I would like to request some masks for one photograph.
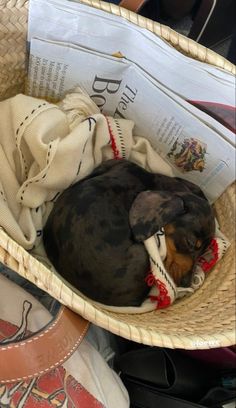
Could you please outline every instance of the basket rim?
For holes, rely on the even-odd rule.
[[[76,294],[45,266],[8,236],[4,230],[0,226],[0,261],[4,264],[42,289],[61,302],[93,323],[118,335],[137,342],[154,346],[173,348],[196,349],[204,349],[227,346],[235,344],[235,323],[231,321],[229,326],[222,322],[223,334],[221,330],[212,334],[201,332],[189,332],[185,334],[180,334],[172,332],[168,334],[168,326],[165,332],[163,331],[154,330],[148,326],[142,327],[137,323],[129,323],[119,320],[119,315],[94,306],[91,302]],[[122,17],[129,21],[142,27],[160,36],[174,47],[184,54],[199,60],[219,67],[233,73],[236,73],[236,67],[224,58],[216,53],[178,33],[168,27],[155,22],[111,3],[107,3],[97,0],[80,0],[81,3],[97,8]],[[17,9],[25,7],[27,0],[16,0],[15,2],[19,4]],[[6,4],[13,2],[10,0],[5,0]],[[157,312],[148,312],[152,315]]]

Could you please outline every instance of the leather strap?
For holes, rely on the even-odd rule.
[[[134,12],[138,12],[141,8],[146,2],[148,0],[121,0],[121,2],[119,4],[120,7],[126,8],[126,9]]]
[[[85,335],[88,328],[89,322],[84,319],[67,308],[62,306],[56,318],[40,331],[39,331],[29,338],[25,340],[8,344],[2,344],[0,347],[0,383],[6,383],[24,380],[38,376],[65,362],[77,348]]]

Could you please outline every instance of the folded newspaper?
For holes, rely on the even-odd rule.
[[[64,0],[31,0],[29,26],[30,58],[28,81],[28,95],[42,97],[54,102],[62,99],[67,91],[78,85],[88,93],[104,114],[130,119],[135,123],[134,134],[145,136],[162,157],[169,162],[175,174],[198,184],[203,190],[211,202],[215,201],[235,178],[235,87],[234,76],[217,68],[191,59],[179,53],[160,38],[120,18],[84,5]],[[96,32],[90,29],[96,23]]]

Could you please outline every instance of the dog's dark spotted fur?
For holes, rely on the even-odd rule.
[[[188,272],[191,263],[187,262],[183,274],[178,268],[178,262],[184,264],[185,257],[193,262],[209,243],[215,230],[214,217],[211,208],[200,189],[193,184],[178,178],[172,178],[158,174],[151,174],[140,167],[125,160],[109,160],[101,165],[88,177],[64,191],[57,200],[45,226],[44,233],[44,245],[49,258],[59,273],[68,281],[86,295],[92,299],[106,304],[120,306],[137,306],[144,300],[149,290],[145,282],[145,278],[149,270],[149,259],[142,242],[162,227],[166,227],[167,247],[167,266],[174,277],[180,275],[176,280]]]

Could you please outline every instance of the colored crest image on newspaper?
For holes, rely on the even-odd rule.
[[[207,153],[207,145],[201,141],[197,139],[193,138],[186,138],[182,141],[176,140],[173,145],[167,156],[179,170],[183,173],[193,171],[204,172],[206,162],[205,158]]]

